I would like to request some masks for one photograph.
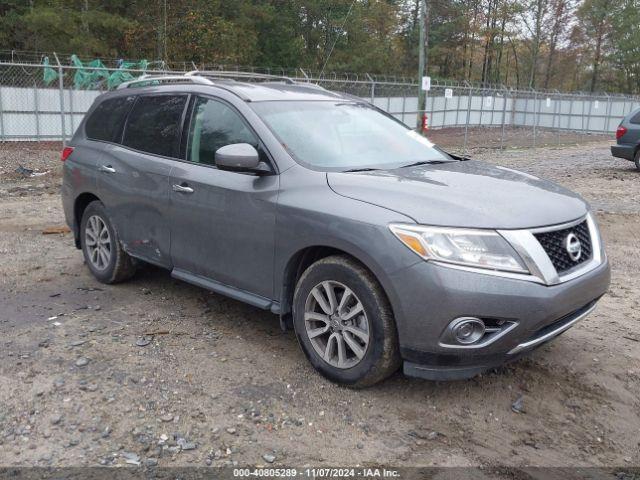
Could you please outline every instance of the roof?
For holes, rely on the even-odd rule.
[[[156,90],[163,86],[191,84],[201,87],[212,86],[222,88],[235,94],[244,100],[253,102],[266,101],[311,100],[333,100],[338,99],[349,100],[353,98],[349,95],[327,90],[316,84],[295,81],[287,77],[280,77],[265,75],[253,77],[241,72],[191,72],[184,75],[172,75],[154,76],[144,75],[134,80],[121,84],[117,90],[136,88],[152,87]],[[248,79],[254,81],[238,81],[233,78]]]

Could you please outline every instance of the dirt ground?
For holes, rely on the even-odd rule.
[[[535,147],[567,146],[597,142],[611,141],[612,134],[602,134],[567,131],[537,128],[534,133],[533,127],[505,127],[504,131],[500,126],[487,128],[469,128],[467,132],[467,151],[476,154],[485,150],[505,148],[512,149],[528,149]],[[430,130],[427,135],[435,143],[453,153],[464,154],[464,145],[465,129],[457,127]]]
[[[589,144],[498,152],[481,150],[475,157],[552,179],[581,193],[596,209],[613,269],[612,287],[593,315],[551,343],[519,361],[469,381],[439,383],[407,378],[400,374],[361,392],[335,386],[315,373],[303,357],[292,332],[281,333],[276,316],[170,278],[169,273],[152,267],[142,268],[132,281],[110,287],[93,280],[69,234],[42,235],[43,228],[65,224],[59,196],[60,166],[57,146],[0,146],[0,465],[79,466],[136,464],[169,466],[206,465],[267,465],[265,457],[275,465],[331,466],[383,464],[399,466],[640,466],[640,254],[640,176],[631,163],[611,158],[607,141]],[[15,172],[19,164],[46,174],[30,178]],[[522,395],[524,412],[513,412],[512,403]]]

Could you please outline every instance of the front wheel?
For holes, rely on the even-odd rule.
[[[295,331],[302,350],[315,368],[326,377],[335,382],[355,387],[369,386],[386,378],[398,369],[400,361],[396,327],[390,306],[382,288],[370,272],[360,264],[346,256],[329,256],[313,264],[303,273],[296,286],[293,309]]]

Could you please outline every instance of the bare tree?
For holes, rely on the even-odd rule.
[[[529,38],[527,44],[529,46],[530,56],[529,87],[534,88],[536,84],[536,78],[541,47],[546,37],[546,32],[545,27],[548,21],[549,5],[549,0],[530,0],[523,4],[522,22],[529,34]]]
[[[585,0],[579,8],[577,12],[577,16],[591,52],[592,57],[591,66],[591,78],[589,88],[591,92],[595,91],[598,85],[601,64],[603,60],[605,44],[611,29],[611,21],[613,2],[612,0]]]
[[[574,0],[551,0],[551,10],[553,13],[553,24],[549,38],[549,50],[545,72],[544,88],[549,88],[550,80],[554,71],[554,62],[559,42],[561,42],[566,34],[575,6]]]

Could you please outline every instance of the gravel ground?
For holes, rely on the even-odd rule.
[[[611,290],[594,314],[558,339],[521,360],[486,375],[464,382],[438,383],[406,378],[400,374],[363,392],[337,387],[316,374],[304,359],[292,332],[281,333],[276,316],[172,279],[166,271],[144,267],[132,281],[116,286],[101,285],[91,277],[69,235],[42,235],[43,228],[64,224],[59,196],[60,168],[57,146],[0,146],[0,337],[0,465],[73,466],[143,464],[167,466],[208,465],[328,465],[381,464],[412,466],[640,466],[640,301],[638,297],[640,262],[637,246],[640,235],[639,174],[630,162],[611,159],[606,142],[589,145],[478,153],[478,158],[552,179],[580,192],[595,207],[614,269]],[[27,178],[13,172],[19,164],[48,174]],[[513,412],[512,403],[522,397],[523,413]]]

